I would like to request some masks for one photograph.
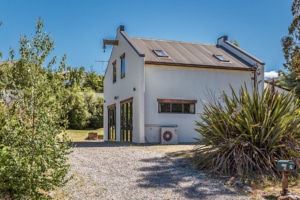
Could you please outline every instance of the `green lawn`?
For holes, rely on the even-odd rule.
[[[72,141],[84,141],[87,137],[89,132],[97,132],[99,136],[100,135],[103,135],[103,128],[99,128],[101,129],[89,130],[66,130],[67,135],[71,138]]]

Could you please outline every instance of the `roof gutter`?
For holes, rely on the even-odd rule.
[[[247,71],[251,71],[255,72],[257,70],[253,68],[231,67],[225,66],[205,65],[192,64],[180,63],[175,63],[165,62],[149,61],[145,61],[145,64],[154,65],[163,65],[167,66],[182,67],[192,67],[197,68],[214,69],[219,69],[230,70]]]

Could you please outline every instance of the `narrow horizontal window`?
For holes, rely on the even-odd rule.
[[[216,54],[212,55],[220,61],[224,62],[228,62],[231,60],[229,60],[222,55],[214,55]]]
[[[184,100],[166,99],[158,99],[158,112],[161,113],[182,113],[191,114],[195,114],[195,105],[197,102],[197,100]]]
[[[191,103],[193,104],[197,103],[197,100],[191,100],[177,99],[157,99],[157,102],[164,103],[189,103],[187,104]]]
[[[153,50],[153,52],[157,55],[155,56],[162,57],[169,57],[169,56],[165,51],[161,50]]]

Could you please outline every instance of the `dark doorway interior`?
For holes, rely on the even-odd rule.
[[[109,108],[108,109],[108,140],[116,140],[116,107],[114,106]]]
[[[132,101],[128,102],[121,104],[121,113],[120,111],[121,117],[121,131],[120,129],[121,137],[121,141],[132,141],[133,131],[133,123],[132,125],[133,119],[132,121],[133,110]]]

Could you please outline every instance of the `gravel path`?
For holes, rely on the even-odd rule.
[[[183,161],[179,159],[169,159],[164,152],[154,151],[147,150],[147,147],[111,145],[98,145],[95,143],[91,143],[90,147],[76,147],[71,155],[69,161],[72,167],[70,172],[74,177],[65,187],[55,192],[53,195],[56,199],[65,199],[84,200],[82,199],[132,200],[136,199],[141,200],[165,200],[170,199],[174,200],[195,199],[209,199],[214,200],[218,199],[222,200],[247,199],[251,199],[251,197],[240,194],[232,188],[226,186],[219,180],[215,180],[208,178],[202,172],[196,172]]]

